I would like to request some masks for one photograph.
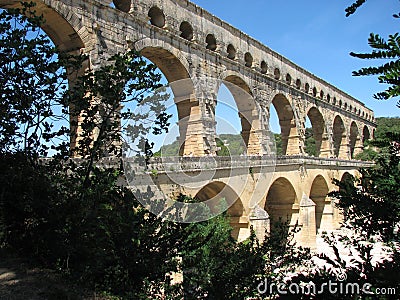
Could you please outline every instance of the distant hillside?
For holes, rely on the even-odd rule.
[[[400,142],[400,117],[380,117],[376,119],[377,127],[374,133],[374,141],[365,141],[364,146],[364,150],[356,156],[356,159],[366,160],[370,161],[375,159],[376,155],[380,152],[388,152],[390,143],[394,141]]]
[[[243,154],[245,147],[242,139],[239,134],[220,134],[217,138],[217,147],[219,147],[217,154],[219,156],[234,156]],[[174,141],[172,144],[164,145],[160,148],[161,149],[153,154],[157,157],[164,156],[164,157],[171,156],[179,156],[179,146],[178,141]],[[305,139],[306,153],[312,156],[316,156],[315,140],[313,136],[311,128],[307,128],[306,131],[306,141]],[[277,153],[277,155],[282,155],[282,148],[281,135],[277,133],[274,133]]]

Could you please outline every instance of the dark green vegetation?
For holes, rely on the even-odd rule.
[[[23,18],[20,11],[0,14],[0,56],[2,63],[0,77],[1,100],[0,105],[0,244],[2,251],[12,252],[28,258],[32,264],[43,266],[56,271],[69,281],[77,282],[91,290],[125,299],[241,299],[257,295],[257,287],[266,277],[269,283],[281,283],[288,271],[298,272],[299,266],[307,267],[308,252],[293,247],[293,234],[284,225],[276,226],[271,236],[267,235],[264,242],[258,241],[253,234],[245,242],[237,243],[230,236],[229,218],[223,215],[205,222],[190,224],[181,224],[164,221],[156,217],[141,206],[129,190],[117,184],[117,179],[124,175],[120,168],[98,168],[97,163],[106,154],[120,155],[115,144],[119,125],[115,117],[121,103],[144,101],[145,94],[159,88],[159,77],[154,66],[148,64],[136,53],[131,52],[111,58],[108,65],[77,79],[73,88],[68,89],[67,80],[76,73],[85,57],[69,57],[57,51],[46,37],[26,34],[39,28],[43,21],[28,12],[33,8],[28,6]],[[349,282],[370,283],[375,287],[399,287],[398,231],[394,230],[399,221],[399,159],[394,148],[388,147],[388,152],[377,154],[377,168],[362,171],[363,176],[356,187],[349,181],[340,182],[341,191],[331,195],[341,200],[339,205],[347,212],[348,226],[356,233],[339,237],[346,243],[361,252],[361,258],[349,267],[337,251],[335,259],[320,255],[321,259],[346,273]],[[130,135],[138,140],[146,154],[151,152],[150,142],[142,138],[150,130],[161,133],[168,122],[168,116],[164,114],[162,105],[153,105],[153,112],[163,116],[155,128],[131,128]],[[59,120],[68,119],[68,115],[87,117],[81,124],[83,132],[74,149],[70,149],[67,137],[71,128],[52,125]],[[313,271],[306,270],[292,278],[293,282],[308,282],[323,283],[336,279],[332,270],[314,267]],[[377,239],[392,248],[394,262],[371,265],[371,247]],[[355,295],[331,294],[327,292],[319,299],[354,299]],[[172,272],[184,273],[183,283],[171,284]],[[67,158],[74,152],[85,158],[78,163]],[[332,248],[338,250],[334,237],[326,237]],[[87,105],[94,96],[101,100],[101,104]],[[54,157],[50,161],[38,160],[49,153]],[[180,201],[197,201],[181,195]],[[25,26],[13,28],[14,20]],[[58,299],[70,296],[58,293]],[[292,296],[299,299],[310,296]]]
[[[284,224],[270,236],[266,235],[265,242],[258,241],[253,234],[246,241],[238,243],[231,238],[231,229],[227,216],[221,216],[201,223],[183,224],[164,221],[144,209],[135,198],[130,190],[117,184],[117,180],[124,175],[121,168],[99,167],[98,162],[106,155],[120,156],[117,145],[119,138],[119,124],[117,116],[121,104],[150,101],[151,113],[162,116],[153,128],[128,126],[126,134],[141,146],[146,155],[151,154],[151,143],[142,137],[150,130],[154,133],[162,133],[169,120],[158,100],[166,96],[162,93],[146,100],[145,95],[159,88],[159,76],[154,65],[148,64],[135,52],[112,56],[107,65],[78,77],[77,72],[87,57],[70,57],[59,52],[39,29],[44,20],[33,15],[34,5],[26,3],[22,10],[2,11],[0,15],[0,55],[2,63],[0,77],[1,100],[0,145],[0,239],[1,253],[11,252],[29,259],[30,263],[58,272],[66,278],[102,295],[107,294],[123,299],[238,299],[257,295],[257,288],[261,275],[274,280],[282,275],[284,268],[292,269],[309,256],[308,252],[293,247],[293,235]],[[130,111],[122,112],[122,117],[144,120],[150,115],[132,115]],[[184,281],[172,285],[173,272],[183,273]],[[70,133],[77,144],[71,150],[68,137]],[[78,140],[74,130],[78,124],[83,131]],[[66,122],[59,124],[59,120],[67,120],[70,115],[72,120],[71,126]],[[66,298],[70,296],[60,291],[56,298]],[[71,154],[79,155],[79,160],[69,160]],[[196,201],[181,195],[180,201]],[[85,117],[79,125],[76,120],[79,115]],[[68,87],[68,79],[72,77],[74,85]],[[43,160],[45,155],[52,155],[51,159]]]
[[[400,131],[400,118],[398,117],[386,118],[388,117],[381,117],[376,119],[377,127],[374,134],[374,140],[369,140],[365,141],[364,146],[364,150],[356,156],[356,159],[366,160],[372,161],[376,159],[378,154],[384,154],[389,155],[391,150],[391,146],[393,146],[395,141],[399,141]]]

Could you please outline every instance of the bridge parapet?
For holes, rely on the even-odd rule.
[[[152,157],[146,164],[143,158],[130,160],[141,166],[140,169],[150,172],[153,170],[159,172],[183,172],[205,170],[217,170],[249,167],[253,168],[260,167],[269,167],[267,170],[271,170],[270,167],[279,166],[300,165],[316,166],[334,168],[350,167],[354,169],[372,167],[375,163],[366,161],[354,160],[347,160],[343,159],[314,157],[298,155],[290,156],[281,156],[266,155],[262,156],[236,156],[226,157],[222,156],[206,157]]]

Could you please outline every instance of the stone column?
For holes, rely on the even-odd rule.
[[[355,156],[363,151],[363,144],[362,139],[359,134],[356,139],[356,140],[353,153],[353,157],[355,157]]]
[[[299,225],[301,226],[301,230],[299,233],[299,241],[300,245],[314,249],[316,248],[316,229],[315,208],[316,204],[304,193],[300,202],[300,210]]]
[[[326,158],[330,157],[331,156],[330,145],[329,138],[329,134],[327,133],[323,133],[322,135],[322,139],[321,144],[319,157]]]
[[[270,232],[270,218],[267,212],[258,205],[256,205],[254,209],[252,211],[249,217],[250,223],[252,225],[258,240],[262,242],[264,240],[266,232]]]
[[[350,154],[350,144],[347,135],[344,133],[343,133],[341,138],[341,142],[339,148],[338,158],[345,159],[349,159],[350,157],[349,152]]]
[[[179,137],[180,148],[179,155],[183,155],[203,156],[215,153],[215,142],[209,141],[207,138],[207,128],[214,127],[212,120],[205,118],[199,102],[192,94],[189,99],[175,99],[176,101],[178,111]]]

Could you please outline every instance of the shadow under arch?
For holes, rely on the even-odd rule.
[[[368,126],[365,125],[363,128],[363,143],[364,143],[369,140],[371,139],[371,135],[369,129],[368,130]]]
[[[346,158],[347,155],[345,147],[346,143],[346,137],[344,123],[342,119],[339,115],[337,115],[334,120],[333,125],[333,153],[335,157],[340,158]]]
[[[281,130],[282,152],[283,155],[293,155],[300,154],[299,139],[298,128],[297,130],[295,115],[292,107],[288,99],[282,94],[278,94],[273,97],[272,103],[277,113]]]
[[[244,217],[246,214],[242,201],[235,191],[228,185],[222,182],[218,181],[214,181],[201,188],[197,193],[194,198],[202,202],[207,201],[211,199],[218,199],[217,203],[221,203],[218,205],[228,206],[227,213],[232,230],[231,235],[236,240],[241,241],[247,238],[249,234],[249,224],[247,218]],[[210,207],[210,211],[219,210],[219,208]]]
[[[350,152],[350,158],[354,158],[355,152],[356,145],[359,138],[359,132],[357,124],[353,121],[350,126],[349,140]]]
[[[237,74],[226,74],[226,78],[223,78],[222,84],[224,84],[232,95],[237,107],[241,126],[241,136],[247,151],[246,151],[248,155],[258,155],[262,154],[261,145],[261,137],[256,133],[260,128],[260,124],[258,116],[259,114],[256,103],[251,92],[249,85]]]
[[[310,191],[310,198],[315,204],[315,212],[316,234],[320,233],[324,230],[327,230],[331,224],[328,223],[333,221],[328,219],[327,213],[330,212],[329,208],[329,204],[327,204],[328,194],[329,190],[328,185],[325,179],[322,175],[317,175],[314,179]]]
[[[316,157],[329,157],[330,153],[328,136],[327,135],[325,121],[323,115],[317,107],[312,107],[307,111],[307,116],[311,123],[312,128],[312,132],[315,142]]]
[[[266,196],[265,209],[268,213],[271,219],[271,230],[273,230],[275,226],[276,222],[280,222],[287,223],[291,226],[295,224],[298,218],[299,208],[294,205],[298,203],[297,195],[293,186],[289,180],[283,177],[280,177],[274,181],[270,187]]]

